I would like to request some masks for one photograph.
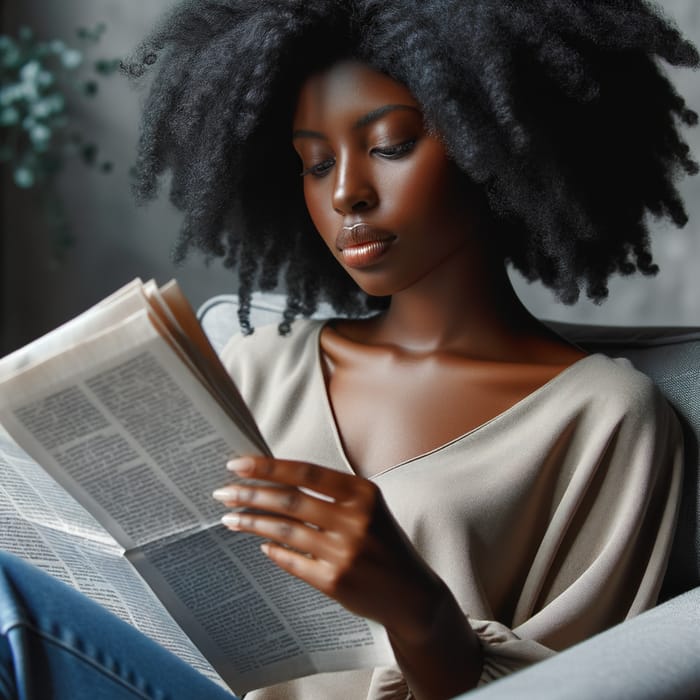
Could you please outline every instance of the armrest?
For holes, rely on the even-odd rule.
[[[692,700],[700,697],[700,591],[699,587],[577,645],[545,661],[460,697],[466,700],[585,700]]]

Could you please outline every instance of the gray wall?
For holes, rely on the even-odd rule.
[[[613,279],[610,285],[610,297],[600,306],[584,301],[571,308],[557,303],[549,291],[539,285],[530,285],[516,279],[516,289],[525,303],[539,317],[555,320],[607,325],[680,325],[700,327],[700,175],[692,178],[685,178],[679,185],[691,219],[685,228],[680,230],[668,225],[651,221],[653,254],[661,270],[655,278],[636,277]],[[700,48],[700,0],[658,0],[657,2],[695,44]],[[693,109],[700,112],[700,76],[695,71],[670,69],[666,70]],[[696,159],[700,160],[700,127],[684,132]]]
[[[200,256],[193,255],[181,269],[172,264],[170,255],[181,219],[165,198],[145,207],[136,207],[130,192],[128,172],[134,157],[141,95],[120,74],[101,81],[98,97],[80,102],[80,122],[86,136],[94,137],[103,152],[115,165],[113,172],[105,176],[76,162],[70,166],[60,182],[69,210],[75,244],[60,266],[52,258],[43,219],[38,216],[30,194],[5,185],[3,192],[3,310],[2,321],[5,350],[17,346],[60,324],[136,276],[156,279],[162,283],[175,276],[195,306],[210,295],[235,290],[234,276],[217,262],[208,267]],[[120,57],[128,54],[160,14],[173,3],[169,0],[11,0],[5,4],[5,31],[27,22],[44,38],[60,37],[73,44],[76,28],[105,22],[108,28],[100,43],[89,54],[91,58]]]
[[[143,209],[135,206],[129,192],[128,173],[136,140],[140,96],[118,75],[104,82],[99,97],[85,102],[80,118],[86,133],[95,136],[105,155],[116,163],[111,175],[100,175],[76,163],[62,177],[62,189],[69,207],[76,243],[62,265],[56,265],[49,254],[44,225],[27,193],[3,185],[3,215],[2,326],[5,351],[30,340],[90,305],[135,276],[154,277],[161,283],[176,275],[195,306],[211,295],[235,289],[234,276],[215,262],[208,266],[196,255],[177,270],[169,260],[180,219],[164,199]],[[681,183],[692,216],[689,225],[682,231],[655,225],[654,250],[662,271],[655,279],[637,278],[613,281],[610,298],[602,307],[583,302],[572,308],[558,305],[547,290],[516,280],[516,286],[528,306],[539,316],[552,319],[605,324],[700,325],[700,234],[700,176]],[[71,38],[79,25],[91,26],[103,21],[109,28],[93,56],[125,56],[172,0],[6,0],[4,7],[4,30],[28,23],[48,38]],[[700,0],[666,0],[662,4],[691,38],[700,44]],[[700,109],[700,80],[696,73],[675,71],[671,74],[692,105]],[[700,128],[688,135],[696,154],[700,155]]]

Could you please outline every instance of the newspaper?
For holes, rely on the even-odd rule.
[[[189,306],[173,282],[159,291],[154,284],[135,281],[68,324],[0,361],[0,421],[17,444],[2,438],[1,527],[0,544],[86,593],[208,675],[219,678],[237,693],[313,673],[392,664],[394,660],[385,631],[377,624],[353,615],[312,587],[280,570],[261,551],[258,537],[226,530],[219,522],[226,509],[211,497],[212,490],[233,479],[224,469],[225,461],[237,455],[269,452],[237,390],[204,337]]]

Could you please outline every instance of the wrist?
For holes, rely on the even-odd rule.
[[[441,645],[441,640],[455,636],[466,639],[477,639],[464,613],[448,587],[440,579],[432,587],[413,599],[409,611],[397,626],[385,625],[391,642],[404,647],[415,647]]]
[[[390,638],[406,644],[416,645],[428,642],[432,638],[437,621],[441,619],[457,605],[451,592],[444,582],[431,572],[430,576],[420,581],[414,579],[401,590],[396,590],[394,601],[401,604],[387,606],[385,619],[379,620],[384,626]]]
[[[432,602],[432,607],[423,601],[416,609],[417,615],[410,615],[414,623],[397,631],[386,629],[398,663],[413,693],[416,698],[450,698],[475,687],[481,675],[483,664],[483,653],[480,643],[467,618],[450,591],[443,583],[438,595]]]

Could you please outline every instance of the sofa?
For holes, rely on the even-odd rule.
[[[635,366],[653,379],[675,409],[683,425],[685,441],[685,464],[683,493],[678,524],[668,568],[658,606],[534,666],[461,696],[459,700],[565,700],[700,700],[700,394],[700,329],[664,328],[599,327],[552,323],[552,328],[561,335],[589,351],[630,358]],[[214,347],[219,351],[229,336],[238,331],[236,295],[220,295],[208,300],[199,309],[199,318]],[[250,320],[254,327],[279,322],[284,299],[280,294],[254,294]],[[321,317],[332,315],[329,307],[322,307],[317,314]]]

